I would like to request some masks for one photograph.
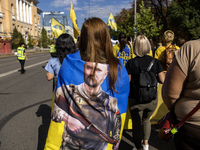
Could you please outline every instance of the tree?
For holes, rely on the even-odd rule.
[[[121,23],[118,28],[119,32],[120,34],[120,32],[124,32],[127,36],[133,36],[134,32],[134,17],[133,19],[129,13],[128,13],[124,19]]]
[[[169,8],[168,13],[169,11],[169,16],[172,28],[173,27],[175,31],[175,33],[176,35],[187,40],[197,39],[200,38],[200,11],[199,9],[200,5],[198,1],[196,0],[175,0]]]
[[[137,8],[136,12],[140,13],[142,18],[146,20],[143,22],[148,22],[146,19],[149,17],[150,24],[148,29],[150,28],[152,30],[154,38],[154,42],[156,39],[156,42],[160,41],[161,38],[158,37],[163,35],[162,34],[168,27],[166,12],[166,8],[167,8],[170,2],[170,0],[164,0],[166,1],[160,0],[147,0],[141,1],[143,0],[137,0]],[[132,8],[128,10],[124,9],[118,14],[115,17],[116,22],[118,25],[118,30],[117,34],[119,34],[119,32],[125,32],[127,35],[132,36],[133,36],[135,31],[134,28],[134,3],[132,3]],[[142,3],[142,9],[149,9],[145,15],[143,15],[140,11],[141,7],[140,6]],[[138,28],[141,29],[142,27],[142,20],[138,20],[140,23],[137,22]],[[138,32],[144,32],[149,38],[153,37],[146,31],[140,31],[137,29]],[[111,33],[112,36],[116,34]],[[148,15],[145,17],[143,16]],[[139,17],[138,15],[137,19]],[[158,31],[156,30],[159,29]],[[161,27],[162,25],[162,29]]]
[[[47,44],[48,39],[47,36],[47,32],[43,26],[41,33],[41,37],[42,47],[47,47],[48,43]]]
[[[163,32],[169,29],[170,28],[168,22],[168,15],[167,11],[172,1],[173,0],[144,0],[144,3],[146,7],[151,7],[152,12],[154,15],[156,21],[158,25],[163,25]]]
[[[35,45],[35,41],[29,34],[28,37],[28,44],[27,45],[31,48]]]
[[[112,30],[110,30],[111,37],[114,37],[112,38],[117,39],[120,32],[124,32],[127,36],[133,36],[133,32],[134,34],[133,30],[134,24],[133,26],[134,17],[132,17],[133,11],[132,9],[126,10],[127,9],[122,9],[122,11],[114,17],[117,24],[118,30],[117,32],[116,32]]]
[[[11,39],[12,45],[12,49],[17,49],[17,47],[19,47],[21,43],[25,43],[23,42],[25,41],[21,33],[17,31],[19,30],[16,29],[16,26],[13,30],[13,33]]]
[[[156,22],[154,18],[154,16],[151,11],[151,7],[145,8],[143,1],[139,6],[140,7],[140,11],[138,12],[136,16],[137,16],[136,19],[137,25],[136,23],[136,28],[138,32],[142,32],[145,35],[150,39],[155,38],[153,37],[158,36],[162,28],[162,25],[157,26]]]

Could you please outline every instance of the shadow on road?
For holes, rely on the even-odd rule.
[[[151,135],[149,141],[150,148],[148,149],[153,150],[175,150],[174,143],[173,139],[172,139],[168,142],[162,141],[162,140],[158,138],[158,125],[156,124],[151,126]],[[124,130],[123,133],[119,148],[119,150],[132,150],[134,146],[134,144],[132,140],[132,135],[131,130]]]
[[[38,131],[38,143],[37,150],[44,150],[44,148],[47,136],[48,130],[50,124],[51,116],[51,107],[45,104],[41,104],[38,109],[36,113],[37,117],[42,117],[42,124],[39,126]]]

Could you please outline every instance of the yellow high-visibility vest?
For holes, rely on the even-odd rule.
[[[25,60],[25,55],[24,54],[25,48],[21,47],[19,47],[18,46],[17,51],[18,60]]]
[[[51,45],[50,48],[50,53],[55,53],[56,52],[55,45]]]

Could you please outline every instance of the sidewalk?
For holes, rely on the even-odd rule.
[[[26,49],[26,53],[28,54],[35,53],[48,52],[49,50],[49,48],[37,48],[33,49]],[[17,50],[12,50],[12,53],[0,53],[0,57],[6,57],[15,56],[15,51]]]
[[[151,126],[151,133],[149,141],[149,150],[175,150],[175,148],[173,138],[168,142],[162,141],[162,140],[158,138],[158,127],[156,124]],[[119,150],[132,150],[135,146],[132,139],[132,134],[131,130],[124,130],[123,133],[119,148]]]

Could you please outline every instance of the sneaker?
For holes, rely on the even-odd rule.
[[[143,150],[149,150],[149,145],[141,145],[143,146]]]
[[[137,150],[137,148],[135,147],[131,150]]]

